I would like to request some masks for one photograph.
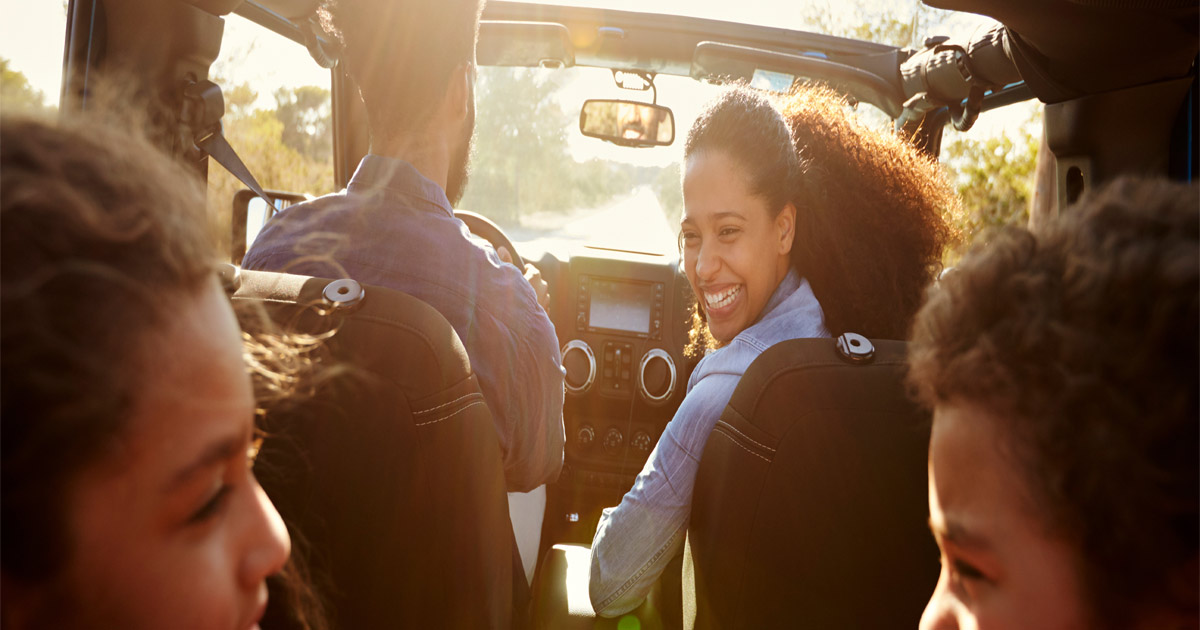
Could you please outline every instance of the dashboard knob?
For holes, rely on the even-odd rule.
[[[677,376],[674,363],[669,354],[657,347],[647,352],[643,357],[640,363],[638,375],[639,389],[644,399],[648,402],[658,404],[667,400],[675,389]]]
[[[565,388],[568,393],[580,395],[586,392],[594,382],[596,373],[596,361],[593,351],[587,343],[581,340],[575,339],[564,345],[561,352],[563,367],[566,373],[565,378]]]
[[[577,444],[582,448],[586,450],[590,448],[595,438],[595,432],[592,426],[587,424],[584,424],[577,433]]]
[[[617,454],[623,445],[624,437],[620,430],[615,427],[610,427],[607,431],[604,438],[603,445],[605,452],[611,455]]]
[[[641,429],[635,432],[631,442],[632,447],[638,452],[644,454],[648,454],[652,447],[653,443],[649,434]]]

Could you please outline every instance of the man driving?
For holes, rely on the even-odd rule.
[[[463,342],[495,422],[503,455],[507,490],[525,492],[557,478],[563,464],[563,372],[554,328],[543,308],[549,303],[546,285],[535,268],[527,264],[524,274],[509,262],[511,253],[471,241],[465,223],[454,217],[452,207],[461,198],[466,182],[474,119],[475,45],[481,9],[480,0],[388,0],[384,1],[338,0],[321,8],[322,23],[345,44],[340,62],[359,89],[369,121],[370,147],[344,191],[290,207],[268,222],[244,258],[244,268],[346,278],[405,292],[430,304],[448,320]]]

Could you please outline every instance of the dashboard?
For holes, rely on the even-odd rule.
[[[563,482],[624,493],[628,490],[682,400],[694,361],[687,360],[683,354],[689,326],[690,287],[678,268],[677,260],[667,256],[585,247],[572,253],[568,262],[546,257],[537,263],[551,288],[552,318],[556,328],[565,372],[564,426],[567,434]]]

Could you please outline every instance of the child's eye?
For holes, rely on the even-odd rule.
[[[220,512],[229,494],[231,487],[227,484],[223,484],[204,505],[189,517],[188,522],[195,524],[205,522]]]
[[[955,559],[952,564],[953,569],[962,579],[971,580],[982,580],[987,577],[977,568],[973,565],[962,560]]]

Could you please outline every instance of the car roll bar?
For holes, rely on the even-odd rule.
[[[901,82],[905,97],[903,109],[896,122],[897,130],[919,121],[930,111],[946,106],[950,111],[951,122],[958,131],[967,131],[972,127],[982,109],[984,97],[990,92],[995,93],[1022,80],[1012,55],[1009,32],[1003,25],[997,25],[965,45],[950,42],[945,36],[928,38],[923,49],[915,53],[900,65]]]

